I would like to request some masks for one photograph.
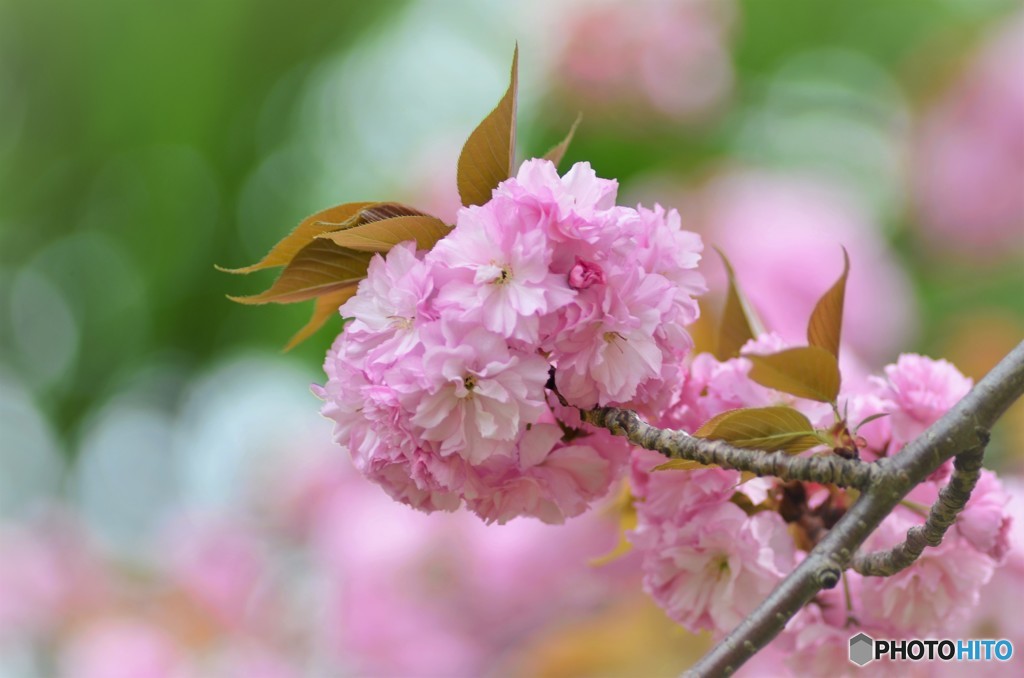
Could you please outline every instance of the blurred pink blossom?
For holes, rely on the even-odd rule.
[[[249,623],[258,624],[255,595],[267,577],[266,547],[261,536],[250,527],[225,515],[193,515],[179,515],[170,527],[164,541],[167,558],[169,579],[202,606],[206,612],[228,628],[241,629]]]
[[[546,625],[605,606],[626,581],[635,588],[628,564],[616,563],[604,568],[592,568],[586,561],[610,551],[615,541],[615,523],[595,511],[556,527],[533,521],[515,521],[506,525],[486,525],[469,513],[423,515],[393,501],[331,456],[309,464],[293,485],[294,509],[305,514],[316,569],[328,581],[329,607],[322,626],[339,660],[352,665],[359,674],[416,676],[477,675],[515,644],[543,632]],[[332,477],[332,491],[317,490],[315,506],[310,506],[308,488],[323,488],[325,477]]]
[[[857,358],[875,366],[892,357],[907,342],[916,325],[916,308],[909,281],[878,228],[839,188],[813,179],[748,171],[720,175],[705,186],[696,197],[694,223],[684,224],[701,232],[708,243],[721,249],[732,262],[739,284],[769,329],[794,345],[805,344],[807,320],[817,300],[835,283],[843,269],[841,246],[846,248],[851,258],[844,313],[843,340],[855,356],[844,355],[844,377],[852,371],[864,373]],[[710,256],[704,267],[710,290],[725,291],[724,269],[716,256]]]
[[[729,30],[733,12],[732,3],[705,0],[620,2],[580,3],[566,16],[566,42],[555,65],[555,77],[570,98],[580,99],[587,110],[619,111],[634,118],[655,115],[682,122],[702,121],[722,107],[732,88],[733,73],[729,52]]]
[[[96,555],[76,528],[75,523],[52,515],[39,520],[28,521],[22,524],[0,524],[0,634],[0,638],[30,636],[46,633],[55,626],[65,622],[75,613],[101,597],[105,588],[104,578]]]
[[[921,123],[914,172],[915,195],[922,231],[932,245],[961,255],[1019,256],[1024,254],[1024,77],[1024,14],[1018,13],[1001,26],[960,73],[957,80],[930,111],[926,112]]]
[[[186,656],[164,629],[139,620],[111,618],[91,625],[72,638],[64,648],[61,656],[62,674],[68,678],[188,678],[193,675],[188,671]]]

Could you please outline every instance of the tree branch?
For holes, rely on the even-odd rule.
[[[854,570],[865,576],[890,576],[910,566],[923,552],[926,547],[940,545],[944,535],[966,505],[980,476],[985,447],[980,446],[976,449],[956,455],[954,472],[948,484],[940,491],[939,496],[931,508],[925,524],[908,529],[906,540],[890,549],[855,555],[851,565]]]
[[[896,455],[874,463],[878,471],[860,498],[808,555],[747,618],[693,667],[686,675],[701,676],[729,675],[774,638],[791,618],[822,589],[834,587],[856,551],[906,494],[948,459],[964,451],[982,448],[988,439],[988,432],[1005,410],[1024,393],[1024,342],[1020,343],[952,409]]]
[[[703,464],[749,472],[758,476],[774,476],[786,481],[795,480],[862,489],[870,485],[877,470],[874,465],[833,455],[809,457],[796,457],[782,451],[769,453],[761,451],[734,447],[722,441],[698,438],[681,431],[656,428],[646,423],[634,412],[613,407],[603,407],[580,412],[584,421],[607,429],[617,435],[622,435],[636,445],[659,452],[669,458],[689,460]]]

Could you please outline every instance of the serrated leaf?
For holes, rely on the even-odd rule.
[[[788,349],[777,353],[764,355],[744,354],[753,364],[749,377],[760,385],[800,397],[828,403],[834,402],[839,392],[841,381],[837,358],[832,354],[818,345]]]
[[[726,269],[728,280],[728,288],[726,302],[723,310],[715,343],[714,355],[717,359],[724,361],[738,356],[743,345],[763,332],[759,319],[737,284],[734,269],[724,253],[716,248]]]
[[[561,162],[573,138],[577,128],[582,119],[582,113],[579,113],[576,118],[567,134],[563,140],[544,154],[543,158],[552,162],[557,168]]]
[[[310,337],[325,324],[328,319],[338,315],[339,307],[357,292],[358,283],[353,283],[348,286],[316,298],[312,315],[309,321],[297,332],[291,338],[283,350],[289,351]]]
[[[784,406],[736,409],[722,413],[705,422],[693,435],[701,438],[725,441],[736,447],[769,451],[781,450],[791,454],[796,454],[821,444],[812,425],[805,415],[790,407]]]
[[[340,246],[363,252],[386,252],[399,243],[410,240],[416,241],[418,250],[431,249],[436,242],[449,233],[450,229],[442,220],[429,216],[420,215],[416,216],[400,216],[363,224],[343,230],[322,233],[316,238],[329,240]]]
[[[245,274],[260,270],[287,265],[294,257],[320,233],[336,228],[335,224],[345,223],[365,208],[375,204],[371,202],[357,202],[339,205],[316,213],[304,219],[284,238],[276,244],[265,257],[255,264],[240,268],[230,269],[217,266],[219,271],[236,274]]]
[[[335,225],[335,229],[341,229],[345,230],[358,227],[367,224],[407,216],[431,216],[421,211],[405,204],[394,202],[377,202],[369,203],[356,214],[342,223]]]
[[[502,181],[511,176],[513,171],[518,78],[518,45],[513,57],[509,87],[499,103],[471,134],[463,147],[457,164],[457,187],[463,206],[480,205],[490,200],[493,189]]]
[[[228,297],[234,301],[244,304],[289,303],[302,301],[338,291],[355,283],[364,278],[373,253],[356,251],[340,247],[328,240],[314,239],[294,257],[271,287],[262,293],[245,297]]]
[[[654,471],[677,470],[694,470],[710,468],[714,468],[714,465],[706,465],[692,460],[674,459],[657,466],[652,469]]]
[[[843,247],[844,268],[841,276],[834,284],[818,301],[811,315],[808,326],[807,335],[809,345],[824,348],[837,358],[839,354],[846,283],[849,271],[849,256]]]

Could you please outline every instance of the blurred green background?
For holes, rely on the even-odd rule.
[[[748,0],[719,7],[732,83],[728,95],[696,120],[597,106],[560,80],[558,64],[578,2],[556,11],[545,2],[267,2],[244,0],[167,2],[2,0],[0,15],[0,370],[30,393],[70,455],[87,415],[146,372],[164,374],[162,397],[172,404],[178,386],[210,362],[247,347],[281,347],[310,311],[291,307],[246,308],[229,303],[224,295],[254,292],[270,282],[217,274],[214,266],[251,263],[307,213],[350,199],[411,199],[424,194],[423,185],[449,180],[459,142],[500,96],[513,43],[518,39],[523,53],[521,147],[527,154],[541,153],[562,135],[578,109],[585,118],[567,160],[590,160],[602,176],[619,177],[627,194],[652,176],[684,186],[697,183],[724,163],[829,173],[846,182],[870,212],[910,276],[920,309],[919,332],[906,348],[951,356],[977,377],[1022,330],[1024,315],[1020,256],[972,258],[930,248],[915,230],[901,157],[892,157],[889,132],[911,135],[917,114],[951,82],[972,52],[1018,4],[991,0]],[[331,332],[326,330],[290,355],[314,377]]]
[[[390,666],[396,646],[421,648],[457,627],[473,666],[498,666],[498,675],[673,675],[705,647],[708,637],[688,639],[640,594],[638,580],[624,587],[573,551],[549,548],[573,540],[529,520],[486,530],[473,516],[415,516],[357,477],[327,492],[318,482],[349,471],[310,392],[340,318],[288,355],[278,352],[308,317],[310,305],[245,307],[225,299],[265,289],[274,273],[237,277],[214,270],[253,263],[305,216],[337,203],[374,199],[405,201],[452,221],[457,207],[455,164],[462,141],[505,91],[513,45],[520,44],[519,156],[540,155],[561,138],[579,111],[584,117],[565,162],[590,161],[600,176],[620,179],[620,202],[657,202],[680,209],[684,225],[727,249],[750,296],[782,324],[791,304],[803,323],[812,302],[838,276],[840,242],[853,257],[844,330],[856,373],[876,372],[905,350],[946,357],[977,379],[1024,336],[1024,14],[1016,0],[501,0],[263,1],[0,0],[0,675],[53,675],[78,638],[108,616],[140,619],[201,658],[238,640],[176,596],[163,530],[209,508],[270,555],[272,577],[244,577],[249,562],[232,554],[231,530],[211,532],[212,561],[195,568],[233,589],[253,620],[282,622],[268,643],[305,671],[272,675],[338,675],[333,658],[316,650],[328,637],[352,666]],[[505,609],[465,587],[477,569],[459,548],[443,554],[466,570],[439,568],[438,552],[451,543],[497,555],[503,565],[540,554],[572,560],[542,567],[562,594],[575,594],[584,580],[608,578],[590,592],[608,607],[591,619],[544,597],[535,606],[569,625],[554,635],[528,617],[532,633],[509,633]],[[377,620],[376,597],[393,593],[392,576],[421,586],[438,617],[425,616],[424,629],[379,623],[369,649],[359,647],[362,617],[349,627],[319,613],[351,604],[308,587],[317,579],[295,563],[319,557],[318,537],[329,542],[328,570],[347,587],[349,560],[376,553],[363,567],[380,575],[361,614]],[[51,605],[49,622],[36,619],[57,588],[88,589],[59,567],[39,567],[33,538],[68,544],[55,513],[99,545],[116,593],[96,605]],[[312,537],[274,523],[283,506],[334,498],[350,499],[343,511],[374,516],[367,534],[325,510],[326,530]],[[1024,404],[1018,404],[1000,425],[986,462],[1002,471],[1024,472]],[[610,513],[595,511],[572,528],[615,539]],[[329,461],[299,493],[291,476],[318,454]],[[363,545],[377,538],[403,546],[423,542],[400,559]],[[720,301],[720,264],[710,256],[708,312]],[[495,617],[466,621],[458,591]],[[283,611],[250,606],[267,589],[279,593]],[[125,645],[104,644],[115,667],[138,638],[130,632]],[[4,622],[43,640],[4,642]],[[60,547],[53,559],[73,571],[85,568]],[[326,674],[308,673],[326,657]]]

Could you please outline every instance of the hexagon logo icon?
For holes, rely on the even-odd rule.
[[[851,638],[849,642],[849,660],[859,666],[863,666],[873,660],[873,639],[862,632]]]

